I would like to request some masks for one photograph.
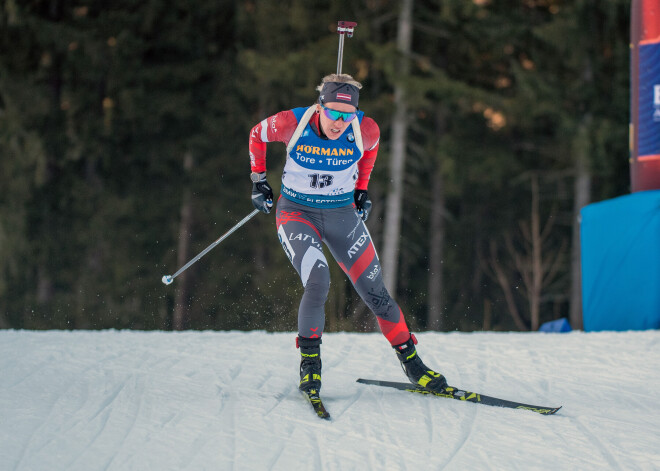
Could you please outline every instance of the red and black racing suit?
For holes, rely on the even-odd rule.
[[[339,265],[351,280],[358,294],[377,317],[381,330],[392,346],[401,344],[411,337],[402,312],[385,287],[378,257],[368,229],[356,212],[352,194],[355,189],[366,190],[378,151],[379,129],[375,121],[359,112],[354,121],[358,121],[363,145],[362,150],[356,146],[355,129],[349,125],[338,140],[329,140],[319,132],[319,115],[315,112],[288,155],[283,174],[281,195],[277,203],[276,214],[277,231],[283,248],[302,280],[304,291],[298,312],[298,332],[301,337],[312,338],[322,337],[325,320],[324,306],[329,292],[330,276],[328,264],[323,254],[321,242],[326,245]],[[260,122],[251,131],[249,144],[252,172],[266,172],[266,143],[278,141],[288,146],[305,108],[280,112]]]

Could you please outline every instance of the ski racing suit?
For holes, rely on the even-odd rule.
[[[326,321],[324,307],[329,292],[330,274],[328,263],[323,253],[321,243],[325,244],[354,286],[358,294],[376,316],[381,330],[392,346],[408,341],[410,334],[400,307],[391,297],[384,285],[380,263],[368,229],[356,211],[353,196],[355,189],[366,190],[377,155],[379,140],[379,129],[375,121],[359,112],[337,141],[328,139],[320,132],[319,115],[306,108],[297,108],[292,110],[282,111],[263,120],[251,130],[249,145],[252,172],[266,172],[266,143],[271,142],[283,142],[287,147],[287,158],[282,177],[281,194],[276,206],[276,225],[279,238],[284,251],[301,278],[304,289],[298,312],[298,334],[303,338],[320,338]]]

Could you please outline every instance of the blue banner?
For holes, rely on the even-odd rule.
[[[654,155],[660,155],[660,43],[640,44],[639,51],[639,63],[638,140],[638,158]]]

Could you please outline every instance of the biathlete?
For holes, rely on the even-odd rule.
[[[281,195],[276,206],[276,228],[282,247],[301,279],[304,290],[298,313],[298,335],[295,343],[301,353],[299,390],[317,396],[321,386],[321,363],[320,348],[325,320],[324,306],[329,292],[330,276],[328,263],[323,253],[321,243],[326,245],[339,265],[348,276],[362,299],[376,316],[381,330],[394,349],[409,380],[415,385],[436,391],[446,389],[446,377],[424,365],[416,350],[417,339],[409,331],[402,312],[385,287],[378,257],[365,223],[371,208],[367,190],[369,179],[377,156],[380,134],[377,123],[357,109],[361,84],[346,74],[325,76],[317,89],[320,93],[318,103],[311,106],[282,111],[265,119],[251,129],[249,143],[253,205],[267,215],[273,207],[273,192],[266,178],[266,147],[268,142],[283,142],[287,147],[287,157],[282,176]]]

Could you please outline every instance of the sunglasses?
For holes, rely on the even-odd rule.
[[[342,118],[345,123],[352,121],[355,117],[357,112],[343,112],[327,108],[323,105],[321,105],[322,108],[326,117],[332,121],[336,121]]]

